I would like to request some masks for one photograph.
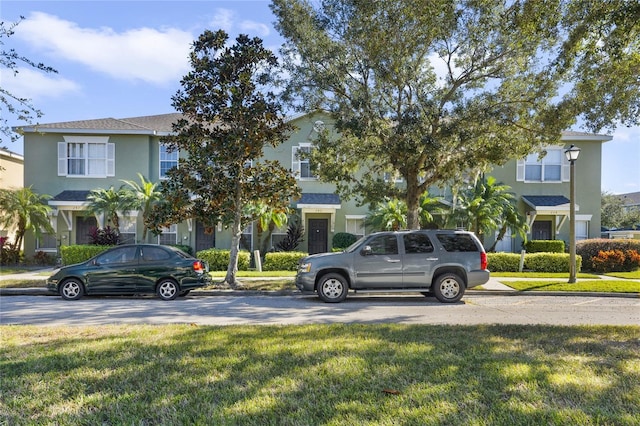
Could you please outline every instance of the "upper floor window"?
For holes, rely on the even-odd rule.
[[[529,154],[525,159],[518,161],[517,168],[517,180],[528,182],[560,182],[569,180],[567,171],[568,163],[566,160],[563,147],[551,147],[546,149],[546,155],[540,159],[538,153]]]
[[[115,176],[115,144],[108,142],[108,137],[70,136],[64,136],[65,142],[58,142],[58,176],[97,177]]]
[[[160,170],[159,176],[162,180],[167,178],[167,172],[172,168],[178,166],[178,150],[169,151],[167,146],[163,144],[160,144],[159,154],[160,164],[159,170]]]
[[[309,158],[307,157],[311,152],[313,148],[312,144],[308,143],[301,143],[297,146],[292,146],[292,170],[298,179],[317,179],[317,176],[313,175],[311,171],[311,167]]]

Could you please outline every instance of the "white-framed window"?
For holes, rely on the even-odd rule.
[[[48,233],[42,233],[39,237],[36,242],[36,246],[37,250],[47,252],[57,252],[57,241],[56,234]]]
[[[569,178],[568,170],[569,164],[564,155],[564,147],[558,147],[545,148],[546,155],[540,159],[538,153],[529,154],[525,159],[518,160],[517,167],[517,181],[532,182],[566,182]]]
[[[275,247],[281,242],[287,238],[288,225],[284,225],[284,226],[274,229],[271,236],[271,247]]]
[[[366,234],[365,226],[364,222],[365,222],[365,215],[347,215],[345,223],[345,232],[350,233],[360,238]]]
[[[312,175],[310,161],[308,158],[301,158],[302,156],[310,153],[314,146],[310,143],[301,143],[298,145],[292,147],[292,170],[295,175],[297,179],[304,180],[316,180],[318,176]]]
[[[169,152],[167,145],[161,143],[159,146],[159,179],[167,179],[167,172],[172,168],[178,166],[178,160],[179,154],[178,150],[174,150]]]
[[[108,142],[109,137],[81,136],[64,136],[65,142],[58,142],[58,176],[77,177],[93,177],[102,178],[111,176],[115,176],[115,144]]]
[[[162,232],[158,237],[158,244],[168,245],[172,245],[177,244],[177,224],[173,224],[168,227],[162,228]]]
[[[402,177],[397,173],[395,173],[385,172],[383,176],[385,182],[388,182],[401,183],[404,181]]]
[[[576,240],[581,241],[579,240],[584,240],[588,239],[588,237],[589,221],[585,220],[576,220],[575,229],[576,233],[575,231]]]
[[[240,250],[245,250],[251,252],[253,251],[253,223],[250,223],[243,231],[241,236],[240,245]]]
[[[131,244],[136,243],[137,216],[123,216],[119,218],[120,239],[119,240],[120,244]]]

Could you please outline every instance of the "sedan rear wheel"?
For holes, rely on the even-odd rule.
[[[178,295],[180,290],[178,284],[174,281],[170,279],[165,279],[158,284],[156,292],[159,298],[163,300],[174,300]]]
[[[62,298],[66,300],[77,300],[81,298],[84,294],[84,289],[83,285],[79,280],[75,279],[68,279],[61,284],[59,288],[59,292]]]
[[[435,296],[440,302],[447,303],[454,303],[459,301],[464,296],[465,286],[464,282],[460,276],[454,273],[446,273],[437,277],[433,285],[433,292]]]
[[[348,285],[346,280],[342,275],[335,273],[330,273],[321,277],[317,287],[318,296],[325,302],[330,303],[336,303],[344,301],[346,299],[348,291]]]

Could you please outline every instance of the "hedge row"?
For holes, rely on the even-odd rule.
[[[227,271],[230,260],[230,250],[214,249],[213,248],[196,252],[196,257],[205,261],[209,264],[210,271]],[[247,251],[240,251],[238,254],[238,270],[242,270],[245,271],[249,269],[250,261],[250,253]]]
[[[69,265],[83,262],[95,256],[108,249],[114,246],[98,245],[71,245],[69,246],[61,246],[60,248],[61,260],[63,265]]]
[[[524,269],[529,271],[538,272],[569,272],[569,262],[570,264],[569,254],[561,253],[525,253],[524,264]],[[488,269],[492,272],[518,272],[520,263],[521,255],[516,253],[487,253],[488,263]],[[582,260],[581,256],[576,256],[576,265],[578,272],[581,268]]]
[[[592,260],[593,258],[598,256],[600,252],[616,251],[616,250],[624,252],[631,250],[634,250],[640,253],[640,240],[616,239],[591,239],[579,241],[576,245],[576,253],[582,256],[584,260],[583,263],[585,270],[595,270]]]
[[[270,252],[265,254],[265,259],[262,268],[265,271],[297,271],[299,260],[309,255],[308,253],[300,252]]]
[[[525,249],[527,253],[565,253],[565,242],[562,240],[530,240],[525,243]]]

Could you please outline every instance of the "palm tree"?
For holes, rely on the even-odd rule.
[[[132,205],[126,206],[133,210],[141,210],[144,221],[142,240],[146,241],[147,232],[148,228],[146,224],[153,205],[154,204],[161,199],[161,192],[157,188],[158,184],[147,180],[142,174],[138,173],[140,184],[136,182],[127,180],[121,180],[129,186],[132,193]]]
[[[88,211],[93,214],[104,214],[106,218],[110,221],[116,231],[119,233],[119,220],[118,211],[125,212],[130,210],[133,203],[131,193],[132,192],[120,189],[116,191],[112,186],[108,189],[100,189],[92,190],[87,198],[89,202]]]
[[[513,202],[503,215],[504,220],[496,238],[492,246],[486,251],[490,252],[494,252],[497,245],[505,236],[507,229],[511,228],[512,231],[523,239],[525,244],[527,240],[526,236],[529,229],[525,219],[520,215],[514,203]]]
[[[11,189],[0,189],[0,223],[3,227],[16,229],[15,239],[12,249],[17,250],[22,246],[24,236],[27,231],[33,231],[38,238],[44,229],[47,233],[55,232],[50,223],[48,216],[52,209],[46,202],[52,196],[44,194],[37,194],[32,191],[32,187]]]
[[[456,211],[456,217],[465,224],[483,241],[485,235],[492,233],[500,229],[505,225],[515,227],[519,234],[526,225],[519,215],[515,206],[516,200],[514,194],[510,192],[511,188],[507,185],[497,182],[493,176],[483,177],[476,180],[474,186],[462,191],[459,197],[459,205]]]
[[[276,228],[280,228],[287,224],[288,220],[288,209],[274,209],[270,206],[264,203],[257,203],[245,207],[245,215],[257,221],[257,236],[259,243],[259,247],[262,258],[268,250],[269,243],[272,233]]]
[[[375,230],[394,230],[405,229],[407,226],[407,206],[404,201],[396,199],[392,199],[383,204],[378,204],[373,211],[370,211],[365,219],[365,226]]]

